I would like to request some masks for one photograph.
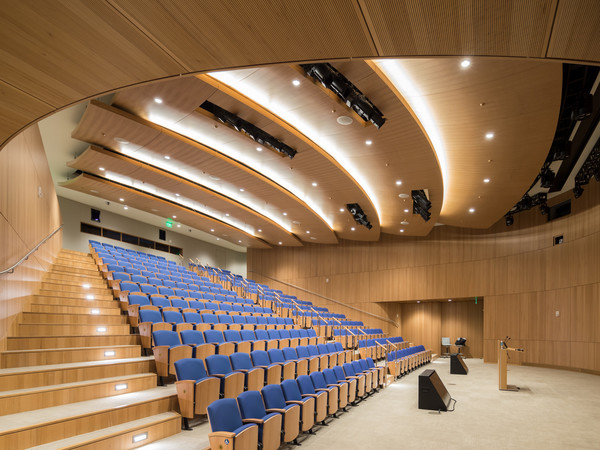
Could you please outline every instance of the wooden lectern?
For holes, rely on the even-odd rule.
[[[507,370],[508,352],[514,352],[523,351],[523,349],[510,348],[505,345],[504,341],[498,340],[498,363],[499,385],[500,390],[516,391],[520,389],[516,385],[507,385]]]

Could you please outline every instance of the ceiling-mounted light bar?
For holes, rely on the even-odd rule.
[[[226,110],[206,100],[200,107],[200,108],[211,113],[220,121],[232,127],[237,131],[242,132],[259,144],[269,147],[281,154],[288,156],[291,160],[296,155],[297,151],[249,122]]]
[[[378,129],[384,124],[386,120],[380,110],[355,86],[343,75],[329,63],[321,63],[317,64],[300,64],[306,75],[317,80],[327,89],[334,93],[350,108],[355,112],[366,122],[371,122]]]

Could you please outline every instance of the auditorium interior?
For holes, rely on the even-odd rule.
[[[399,0],[144,2],[132,0],[26,0],[4,5],[0,21],[0,448],[290,449],[295,448],[598,448],[596,425],[600,409],[600,5],[596,0],[417,1]]]

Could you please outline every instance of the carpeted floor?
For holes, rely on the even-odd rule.
[[[329,427],[316,427],[316,435],[301,437],[302,449],[329,449],[333,448],[354,449],[376,448],[397,449],[401,448],[488,449],[600,449],[600,376],[575,372],[522,366],[509,366],[508,383],[521,387],[519,392],[498,391],[497,364],[485,364],[479,359],[465,359],[470,371],[468,375],[450,375],[449,370],[449,359],[439,359],[395,382],[329,422]],[[418,376],[424,369],[435,369],[456,402],[455,411],[441,413],[418,409]],[[209,426],[206,422],[195,426],[193,431],[187,431],[144,447],[151,449],[202,449],[208,446]]]

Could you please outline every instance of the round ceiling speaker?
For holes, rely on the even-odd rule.
[[[340,116],[337,118],[337,122],[341,125],[345,125],[344,126],[350,125],[353,121],[353,120],[351,117],[347,116]]]

